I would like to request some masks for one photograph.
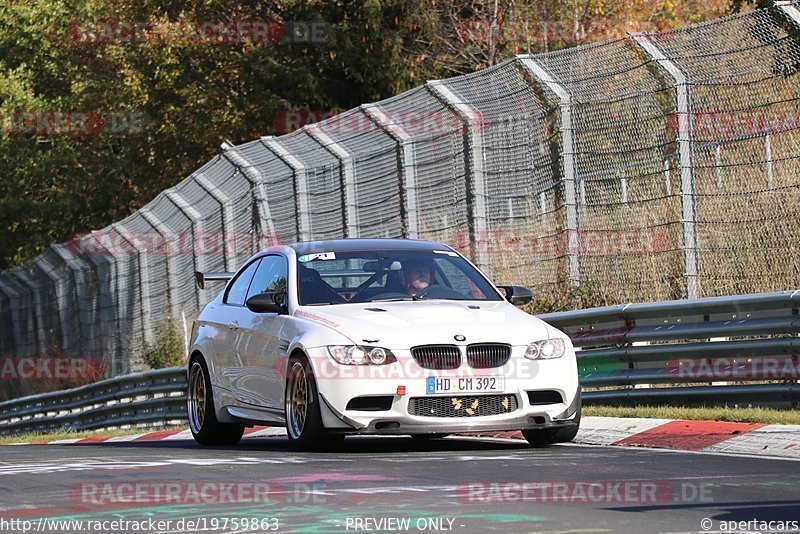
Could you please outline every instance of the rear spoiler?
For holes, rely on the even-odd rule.
[[[199,272],[195,272],[195,278],[198,288],[205,289],[206,281],[227,281],[231,279],[236,273],[230,272],[206,272],[206,273],[197,271]]]

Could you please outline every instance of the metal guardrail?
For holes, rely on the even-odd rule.
[[[65,430],[87,430],[128,425],[149,424],[165,424],[171,422],[183,422],[186,418],[186,368],[181,366],[126,375],[101,381],[76,388],[20,398],[0,403],[0,435],[10,435],[33,432],[37,433]]]
[[[716,404],[800,407],[800,313],[800,290],[750,295],[623,305],[540,315],[541,319],[569,334],[578,350],[577,360],[585,402],[609,404],[664,404],[681,405]],[[184,366],[131,374],[72,389],[21,398],[0,403],[0,435],[54,431],[66,429],[82,430],[147,423],[185,422],[186,418],[185,401],[186,378]],[[652,387],[666,383],[670,387]],[[700,383],[726,385],[694,385]]]
[[[588,403],[699,405],[712,404],[800,407],[800,337],[800,290],[748,295],[622,305],[540,315],[539,317],[568,334],[578,349],[577,358],[584,400]],[[660,384],[669,384],[674,387],[652,387]]]

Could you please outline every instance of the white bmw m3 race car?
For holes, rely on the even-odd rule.
[[[322,449],[349,434],[407,434],[424,440],[457,432],[520,430],[531,444],[542,445],[573,440],[580,422],[580,392],[575,354],[569,336],[517,308],[532,299],[530,291],[518,286],[496,286],[458,252],[440,243],[395,239],[344,239],[272,247],[255,254],[235,273],[196,273],[199,286],[215,279],[228,282],[218,296],[204,308],[193,325],[188,365],[188,413],[192,435],[201,444],[233,444],[240,440],[246,425],[286,426],[291,445],[300,450]]]

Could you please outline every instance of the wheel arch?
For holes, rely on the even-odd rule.
[[[216,369],[212,360],[198,348],[196,348],[190,352],[186,369],[187,385],[188,386],[189,373],[194,362],[199,360],[203,362],[208,373],[211,386],[210,394],[213,401],[214,409],[217,419],[221,422],[228,423],[232,421],[229,415],[225,409],[225,406],[230,405],[232,399],[229,392],[221,387],[216,379]]]
[[[211,359],[200,347],[196,347],[191,350],[187,363],[187,377],[193,361],[198,358],[202,359],[204,361],[209,373],[212,385],[218,386],[216,371],[216,367],[212,357]]]
[[[201,358],[205,361],[205,357],[203,354],[199,349],[195,349],[195,350],[191,352],[187,361],[187,369],[190,369],[192,364],[195,359]]]
[[[287,381],[289,370],[289,363],[293,357],[301,358],[308,362],[312,369],[312,373],[315,373],[312,360],[302,346],[298,345],[294,345],[287,353],[287,357],[283,360],[283,364],[279,371],[283,379],[283,385],[280,397],[280,405],[283,406],[286,399],[286,393]]]

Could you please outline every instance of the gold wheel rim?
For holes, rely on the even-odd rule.
[[[192,366],[190,374],[188,404],[189,420],[192,431],[196,434],[200,432],[203,426],[207,399],[204,374],[201,365],[196,361]]]
[[[308,411],[308,388],[305,372],[301,363],[295,362],[292,367],[289,376],[286,401],[287,423],[287,428],[290,434],[293,439],[298,439],[302,434],[306,420]]]

